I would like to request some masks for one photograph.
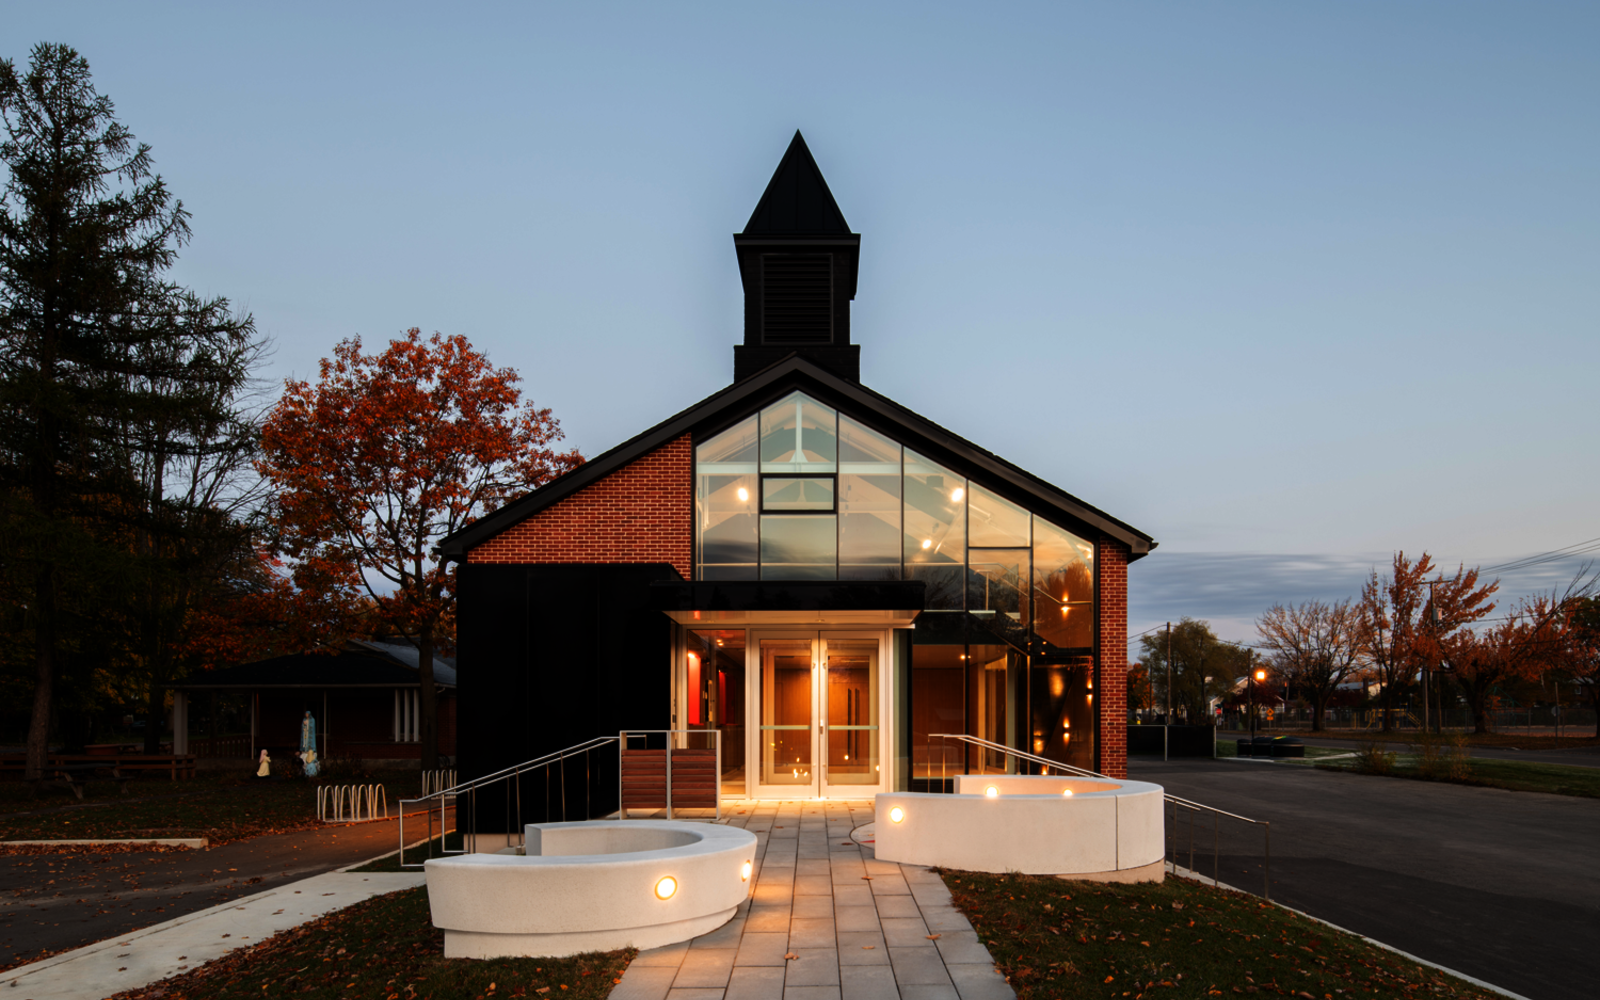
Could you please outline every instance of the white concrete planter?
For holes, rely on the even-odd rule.
[[[528,825],[526,856],[511,848],[496,854],[473,854],[427,860],[425,870],[433,925],[445,931],[445,957],[483,958],[529,956],[557,957],[626,947],[651,948],[687,940],[723,925],[750,893],[757,842],[751,832],[722,825],[649,820],[595,821]]]
[[[1164,840],[1163,789],[1159,785],[1137,781],[1056,776],[964,775],[955,777],[955,794],[900,792],[876,795],[874,834],[876,855],[882,860],[971,871],[1053,874],[1110,881],[1159,881],[1163,876]]]

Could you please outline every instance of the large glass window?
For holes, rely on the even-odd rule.
[[[1093,647],[1093,547],[1087,542],[1039,518],[1034,518],[1033,579],[1034,631],[1045,641],[1060,649],[1087,650]]]
[[[963,606],[963,581],[965,561],[966,479],[907,449],[904,453],[904,557],[906,578],[925,581],[926,587],[926,607],[930,610],[961,610]]]
[[[896,443],[841,414],[839,421],[839,578],[847,580],[892,580],[901,578],[902,544],[901,521],[901,448]]]
[[[721,731],[722,779],[724,794],[745,794],[745,632],[741,629],[731,630],[690,630],[686,637],[685,692],[680,724],[683,728]]]
[[[751,417],[703,443],[696,450],[696,563],[700,580],[753,580],[758,578],[758,506],[757,418]]]
[[[696,450],[696,574],[701,580],[920,580],[926,584],[926,608],[931,611],[965,611],[1010,619],[996,622],[1009,643],[1030,629],[1051,646],[1050,656],[1074,655],[1093,650],[1094,546],[983,486],[797,391],[700,444]]]

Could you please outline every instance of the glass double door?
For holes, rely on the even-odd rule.
[[[875,633],[782,632],[757,635],[755,644],[759,663],[759,753],[758,794],[836,797],[864,797],[883,790],[882,745],[882,635]]]

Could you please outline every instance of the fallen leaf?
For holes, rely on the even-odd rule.
[[[938,933],[926,935],[927,940],[938,940],[942,935]]]
[[[870,945],[866,945],[860,946],[865,950],[874,950],[876,945],[872,945],[868,944]]]
[[[796,954],[792,952],[787,952],[784,957],[786,961],[798,960],[801,957]]]

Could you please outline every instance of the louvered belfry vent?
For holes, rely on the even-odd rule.
[[[830,344],[833,340],[832,305],[832,254],[762,254],[762,341],[768,345],[813,345]]]
[[[744,293],[744,342],[734,346],[734,377],[737,382],[795,355],[852,382],[860,382],[860,347],[851,341],[850,303],[855,297],[859,266],[860,235],[852,233],[803,139],[797,131],[743,231],[733,236]]]

